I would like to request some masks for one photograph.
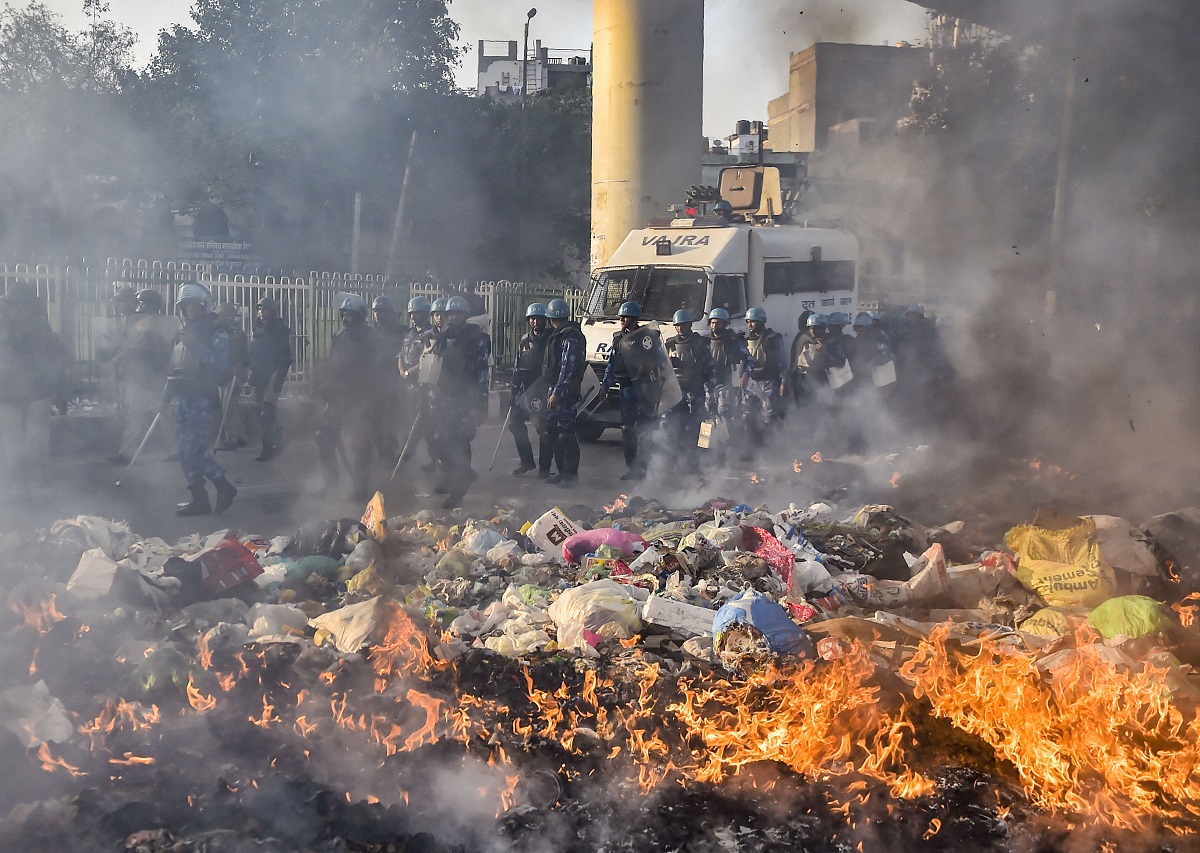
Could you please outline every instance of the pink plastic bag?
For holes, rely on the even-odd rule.
[[[796,556],[770,532],[764,528],[742,526],[743,538],[742,549],[754,553],[763,558],[785,584],[789,583]]]
[[[643,537],[637,534],[612,528],[600,528],[580,532],[569,537],[563,542],[562,551],[564,559],[571,565],[579,565],[585,556],[594,552],[603,545],[618,549],[624,558],[630,558],[645,549],[646,543]]]

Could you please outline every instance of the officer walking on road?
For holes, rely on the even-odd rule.
[[[257,303],[257,316],[248,355],[249,367],[249,382],[254,391],[254,402],[258,416],[263,449],[255,461],[264,462],[273,459],[278,452],[280,440],[280,430],[277,424],[277,403],[293,360],[291,341],[292,332],[280,316],[278,303],[270,297],[265,297]]]
[[[657,412],[663,385],[663,376],[667,365],[660,334],[655,330],[639,325],[642,308],[637,302],[626,301],[617,309],[622,328],[614,333],[601,390],[602,394],[615,385],[619,385],[623,451],[628,470],[620,476],[620,480],[641,480],[646,474],[646,445],[650,431],[657,422]]]
[[[745,312],[749,330],[746,339],[748,349],[754,360],[754,368],[750,370],[746,390],[744,413],[752,445],[759,446],[767,432],[773,428],[782,416],[781,400],[788,392],[784,378],[786,367],[786,355],[782,336],[766,326],[767,316],[765,309],[755,306]]]
[[[539,432],[539,460],[535,462],[527,427],[528,416],[517,400],[541,377],[550,335],[547,325],[547,306],[536,301],[527,307],[525,315],[529,330],[519,341],[513,375],[510,398],[509,429],[513,436],[521,463],[511,472],[515,476],[521,476],[537,467],[542,478],[548,477],[553,455],[553,449],[548,439],[544,424],[535,424]]]
[[[715,392],[709,402],[709,411],[719,417],[731,428],[735,428],[735,415],[738,410],[738,394],[741,386],[755,366],[754,358],[749,352],[744,335],[730,328],[730,315],[726,309],[718,307],[711,310],[709,322],[710,332],[709,344],[714,366],[716,385]],[[739,381],[734,381],[735,369],[740,372]]]
[[[543,375],[547,382],[549,394],[546,407],[545,435],[553,450],[558,472],[549,482],[569,487],[577,482],[580,457],[580,448],[576,430],[578,409],[581,399],[581,386],[586,368],[586,339],[578,322],[572,321],[569,304],[564,299],[553,299],[547,307],[547,315],[553,330],[545,355]]]
[[[322,362],[315,386],[316,395],[323,404],[318,420],[315,438],[326,489],[340,482],[339,456],[348,456],[351,469],[351,490],[349,496],[352,500],[364,500],[369,496],[368,485],[373,450],[372,395],[363,391],[375,385],[379,368],[378,342],[373,331],[367,324],[368,306],[364,299],[353,294],[344,298],[338,310],[344,328],[332,337],[329,357]]]
[[[489,388],[488,363],[491,350],[490,337],[476,325],[466,323],[471,307],[465,298],[457,295],[448,300],[440,313],[435,310],[435,322],[440,314],[442,329],[430,342],[430,350],[442,359],[437,381],[430,391],[430,437],[443,479],[437,490],[447,494],[443,508],[458,507],[476,475],[472,468],[471,442],[487,415]]]
[[[679,403],[662,417],[679,450],[683,451],[684,457],[694,460],[700,425],[704,418],[708,400],[715,398],[717,380],[710,342],[693,331],[693,319],[689,311],[680,308],[672,317],[676,334],[665,341],[666,351],[680,386],[682,397]]]
[[[427,406],[427,388],[419,383],[420,358],[435,330],[431,320],[432,303],[427,297],[419,296],[410,299],[407,306],[409,323],[397,361],[403,390],[401,423],[403,435],[410,435],[407,457],[411,458],[419,442],[425,436],[413,432],[417,417]],[[430,462],[425,466],[425,470],[433,470],[432,450],[430,450]]]
[[[241,390],[247,379],[249,342],[246,334],[238,321],[238,308],[230,302],[218,305],[215,312],[230,339],[230,360],[233,382],[222,391],[229,399],[221,401],[227,412],[223,416],[225,425],[223,434],[219,437],[221,450],[235,450],[247,446],[239,405]]]
[[[180,287],[177,298],[177,310],[182,316],[183,325],[178,334],[171,354],[164,398],[172,405],[178,436],[178,456],[193,500],[176,512],[181,517],[224,513],[238,493],[213,455],[212,446],[221,415],[220,391],[231,379],[230,345],[228,334],[212,310],[211,297],[207,289],[198,284],[188,283]],[[215,508],[210,502],[205,483],[206,478],[214,483],[216,493]]]

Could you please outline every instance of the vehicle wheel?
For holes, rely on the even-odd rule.
[[[608,428],[605,424],[593,421],[577,423],[577,435],[580,441],[591,443],[598,442],[604,432]]]

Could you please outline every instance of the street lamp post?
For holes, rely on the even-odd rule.
[[[521,105],[524,106],[528,84],[528,46],[530,22],[533,17],[537,14],[536,8],[530,8],[528,12],[524,27],[524,36],[522,60],[522,76],[521,99]]]

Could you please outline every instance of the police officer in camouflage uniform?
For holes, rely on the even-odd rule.
[[[553,450],[559,474],[547,481],[569,487],[577,482],[580,457],[580,448],[576,430],[578,409],[581,399],[581,385],[586,369],[586,339],[578,322],[572,321],[569,304],[564,299],[553,299],[547,307],[547,315],[553,330],[545,355],[543,374],[548,386],[545,434]]]
[[[744,400],[743,415],[748,428],[750,443],[747,448],[760,445],[766,434],[782,417],[781,397],[787,396],[788,391],[784,378],[786,367],[786,355],[782,335],[766,326],[767,314],[762,307],[752,307],[746,313],[748,328],[746,344],[755,366],[750,370]]]
[[[229,336],[212,310],[211,297],[207,289],[197,283],[183,284],[178,293],[176,306],[184,324],[177,335],[170,359],[165,397],[172,407],[177,428],[179,461],[192,496],[191,502],[176,512],[181,516],[194,516],[221,513],[230,506],[237,492],[214,457],[212,447],[221,416],[220,391],[229,381],[231,373]],[[206,478],[214,483],[216,494],[215,508],[210,502],[205,483]]]
[[[470,483],[476,476],[471,466],[472,456],[471,442],[487,415],[489,388],[488,363],[491,351],[490,337],[477,326],[467,323],[470,307],[465,297],[455,296],[448,300],[441,314],[442,327],[437,335],[431,338],[427,350],[441,358],[441,366],[437,381],[430,390],[430,440],[440,469],[441,479],[438,491],[447,495],[443,508],[459,507]]]
[[[249,382],[254,391],[254,401],[258,416],[263,449],[255,461],[262,462],[270,461],[277,454],[280,440],[280,431],[276,421],[278,400],[293,361],[291,342],[292,332],[280,316],[279,305],[273,298],[265,297],[257,303],[257,315],[249,351]]]
[[[403,348],[407,330],[400,320],[389,297],[380,295],[373,300],[371,310],[380,359],[379,377],[380,381],[372,417],[374,442],[381,457],[395,462],[399,453],[397,433],[402,403],[403,386],[397,370],[399,356]]]
[[[620,409],[622,421],[622,447],[628,470],[620,476],[620,480],[639,480],[645,477],[647,464],[646,455],[649,434],[657,422],[657,411],[662,392],[664,371],[669,368],[658,331],[639,325],[642,308],[637,302],[627,301],[617,309],[622,328],[614,333],[605,374],[602,381],[601,394],[617,384],[620,389]]]
[[[380,363],[378,340],[367,323],[368,305],[361,297],[353,295],[344,298],[339,308],[343,329],[332,337],[329,358],[320,362],[315,384],[316,395],[324,405],[319,415],[315,438],[326,489],[340,482],[339,456],[348,457],[351,470],[351,500],[365,500],[369,495],[368,484],[373,452],[373,393],[363,393],[378,384]]]
[[[736,428],[735,416],[738,411],[738,395],[742,385],[748,378],[756,363],[748,348],[744,335],[730,328],[730,315],[726,309],[718,307],[711,310],[709,320],[710,336],[709,341],[716,381],[715,392],[708,401],[710,412],[723,420],[730,429]],[[739,379],[735,383],[735,369],[740,373]]]
[[[412,432],[417,418],[427,406],[427,388],[419,383],[420,358],[426,347],[430,338],[436,331],[431,320],[432,303],[427,297],[419,296],[410,299],[407,306],[409,323],[397,361],[403,390],[402,435],[411,435],[406,458],[411,458],[424,435],[418,425],[418,432]],[[424,466],[424,470],[433,470],[434,462],[431,449],[426,440],[426,445],[431,461]]]
[[[695,452],[700,425],[705,416],[707,401],[715,395],[717,379],[709,341],[693,331],[693,319],[689,311],[680,308],[672,317],[676,334],[665,341],[666,352],[679,383],[682,396],[680,402],[663,416],[664,425],[672,435],[675,442],[686,458],[695,461]]]
[[[538,467],[541,478],[548,478],[554,450],[549,441],[543,424],[536,424],[540,435],[538,464],[535,462],[527,428],[528,415],[517,401],[541,377],[550,335],[547,325],[547,310],[544,304],[536,302],[528,305],[525,315],[529,330],[519,341],[511,388],[509,424],[521,462],[511,473],[515,476],[520,476]]]

